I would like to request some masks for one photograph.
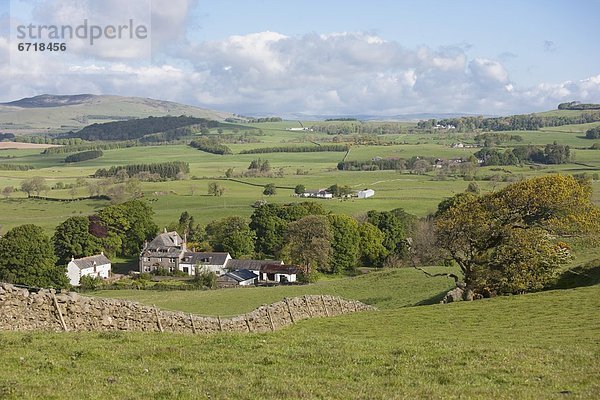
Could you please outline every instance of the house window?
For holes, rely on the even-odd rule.
[[[175,258],[170,258],[169,262],[171,263],[175,263]]]

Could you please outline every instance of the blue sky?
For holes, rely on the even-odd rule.
[[[0,71],[5,78],[0,84],[0,101],[43,93],[68,93],[85,92],[152,97],[247,114],[375,114],[386,115],[421,112],[456,112],[492,114],[523,113],[554,108],[558,102],[576,100],[600,102],[600,43],[596,21],[600,15],[600,0],[576,1],[326,1],[255,1],[133,0],[141,7],[124,9],[121,1],[68,0],[0,1],[0,61],[9,60]],[[48,56],[43,54],[25,55],[15,51],[14,27],[20,22],[76,24],[84,17],[106,24],[118,23],[128,17],[144,21],[144,11],[151,11],[151,56],[140,51],[140,44],[102,43],[94,48],[72,45],[66,54]]]

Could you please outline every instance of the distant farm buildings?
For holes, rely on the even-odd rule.
[[[306,190],[297,196],[308,198],[333,199],[334,195],[326,189],[319,189],[317,190]],[[365,199],[374,196],[375,191],[371,189],[362,189],[364,190],[355,191],[349,194],[346,194],[340,197],[349,198],[354,198]]]

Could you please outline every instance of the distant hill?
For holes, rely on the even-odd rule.
[[[117,121],[102,123],[101,124],[95,123],[68,135],[68,137],[75,137],[90,141],[103,140],[135,140],[139,139],[152,142],[173,140],[193,133],[200,132],[202,128],[213,128],[219,126],[219,122],[202,118],[198,118],[183,116],[176,117],[172,116],[165,116],[163,117],[150,117],[124,121]]]
[[[233,114],[190,106],[177,103],[146,98],[105,95],[82,94],[70,95],[57,95],[46,94],[4,103],[0,103],[0,132],[9,132],[17,134],[38,133],[59,133],[79,130],[91,124],[127,120],[137,118],[186,115],[191,117],[222,121],[233,116]]]

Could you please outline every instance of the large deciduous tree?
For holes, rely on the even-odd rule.
[[[248,221],[244,218],[237,216],[223,218],[219,220],[213,221],[206,226],[206,232],[209,243],[215,251],[229,252],[233,258],[238,258],[251,257],[254,253],[254,243],[255,235],[253,231],[249,228]]]
[[[359,255],[361,264],[367,267],[382,267],[385,260],[389,254],[389,251],[383,245],[385,238],[385,234],[378,228],[369,222],[365,222],[359,226],[360,244],[360,251]]]
[[[72,257],[78,258],[97,254],[103,250],[100,240],[91,234],[89,230],[90,222],[87,217],[80,217],[78,216],[69,218],[57,226],[53,238],[55,253],[58,259],[58,264],[66,264],[70,261]]]
[[[145,202],[141,200],[132,200],[121,204],[108,206],[98,213],[101,222],[107,229],[107,233],[106,238],[113,242],[121,242],[120,254],[126,256],[133,256],[138,254],[145,240],[150,240],[156,235],[158,228],[152,219],[154,212],[150,206]],[[96,230],[94,226],[93,233]]]
[[[282,254],[289,262],[300,265],[303,270],[305,277],[309,278],[316,269],[327,272],[332,251],[331,244],[333,238],[329,222],[325,216],[317,215],[309,215],[299,220],[288,224],[285,236],[285,242]]]
[[[18,284],[40,287],[55,287],[60,288],[69,286],[64,266],[56,266],[56,258],[51,240],[39,226],[29,224],[16,227],[7,232],[0,240],[0,280]]]
[[[518,293],[541,289],[552,279],[559,266],[567,261],[570,247],[564,242],[566,236],[570,239],[593,240],[600,230],[600,209],[591,202],[591,186],[570,176],[555,175],[535,178],[510,185],[500,191],[480,196],[469,193],[463,193],[441,203],[435,219],[439,243],[459,265],[463,275],[464,299],[470,299],[474,296],[498,293]]]
[[[330,226],[332,234],[332,242],[331,240],[332,253],[330,261],[330,272],[337,273],[344,271],[353,271],[358,263],[360,239],[358,222],[355,219],[346,215],[338,214],[332,214],[327,216]]]

